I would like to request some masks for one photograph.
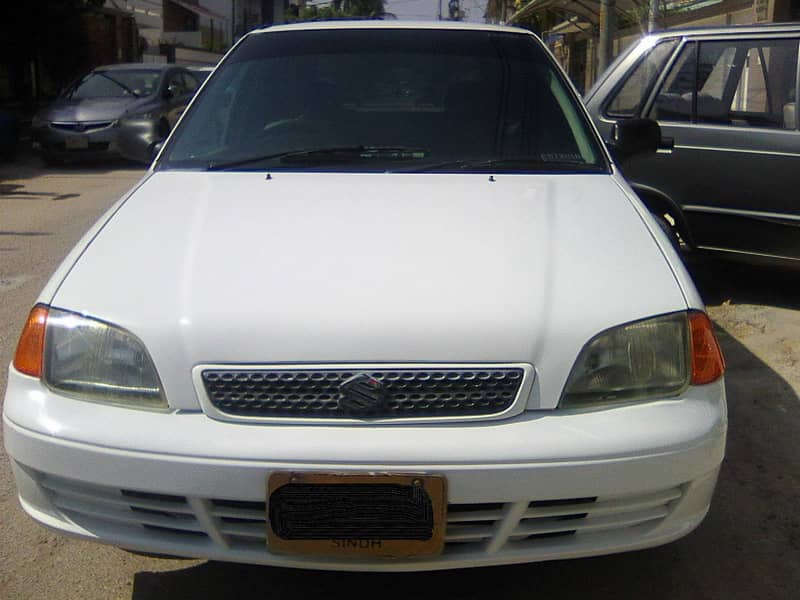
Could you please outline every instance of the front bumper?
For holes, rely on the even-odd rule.
[[[50,156],[61,159],[92,159],[119,156],[118,139],[119,130],[115,122],[110,125],[102,128],[79,132],[75,131],[59,130],[48,124],[32,128],[31,133],[34,148]],[[72,147],[78,145],[83,147]]]
[[[708,510],[725,445],[726,419],[723,382],[690,389],[682,399],[584,412],[533,411],[505,421],[474,424],[410,426],[278,426],[223,423],[196,412],[150,413],[89,404],[55,396],[35,380],[11,372],[4,416],[5,444],[11,457],[22,506],[35,520],[58,531],[140,551],[293,567],[392,571],[438,569],[525,562],[620,552],[662,544],[685,535],[700,523]],[[437,473],[447,477],[449,511],[445,550],[439,557],[400,561],[295,557],[270,553],[265,541],[265,482],[275,470]]]

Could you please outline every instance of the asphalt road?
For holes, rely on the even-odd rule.
[[[800,453],[797,442],[800,429],[800,311],[799,274],[730,265],[706,260],[692,263],[692,271],[714,318],[728,363],[727,385],[730,411],[729,448],[711,512],[699,529],[685,539],[657,549],[597,558],[496,568],[414,574],[358,574],[314,572],[195,561],[163,560],[132,555],[117,549],[59,537],[35,525],[19,508],[7,457],[0,452],[0,599],[109,599],[314,598],[377,597],[383,599],[501,598],[684,599],[791,599],[800,597]],[[0,166],[0,365],[9,364],[20,328],[41,287],[71,246],[100,214],[142,175],[141,169],[116,163],[42,171],[35,160],[25,159],[20,163]],[[5,391],[6,373],[0,371],[0,395]]]

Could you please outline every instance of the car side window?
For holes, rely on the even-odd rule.
[[[696,43],[692,42],[685,45],[661,87],[648,116],[653,119],[672,121],[692,121],[696,68]]]
[[[685,121],[742,127],[797,128],[795,119],[798,40],[773,39],[769,40],[741,40],[701,42],[698,48],[686,48],[656,99],[651,115],[655,119]]]
[[[660,43],[651,48],[639,61],[635,68],[631,71],[624,82],[614,93],[606,109],[606,115],[614,117],[633,117],[639,114],[640,109],[646,100],[658,76],[662,71],[679,40],[669,40]]]
[[[189,73],[182,73],[182,75],[185,91],[192,94],[196,91],[199,86],[197,81],[194,76]]]
[[[186,93],[185,87],[182,78],[182,73],[179,72],[170,74],[168,81],[168,88],[171,93],[173,98],[178,98]]]
[[[742,71],[735,86],[730,105],[730,117],[732,124],[739,126],[751,126],[796,129],[795,115],[796,101],[795,95],[797,71],[798,44],[797,40],[774,40],[766,43],[748,47],[744,53],[741,48],[736,50],[743,58]]]

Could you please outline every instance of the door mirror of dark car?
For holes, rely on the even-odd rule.
[[[171,100],[175,95],[173,89],[170,87],[164,90],[162,94],[163,99],[167,100]]]
[[[616,161],[620,162],[639,154],[656,152],[661,144],[661,128],[655,120],[635,118],[618,121],[612,128],[610,141],[608,143],[609,148]]]

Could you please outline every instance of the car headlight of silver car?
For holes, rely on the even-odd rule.
[[[664,315],[627,324],[604,331],[589,341],[579,354],[568,379],[560,403],[561,407],[583,407],[612,402],[631,402],[678,396],[691,384],[698,385],[710,383],[721,377],[724,371],[724,362],[709,319],[703,312],[691,311]]]
[[[39,377],[52,390],[78,399],[145,409],[166,409],[167,405],[155,367],[142,342],[131,333],[116,326],[71,312],[37,305],[33,310],[20,339],[13,365],[22,373]]]

